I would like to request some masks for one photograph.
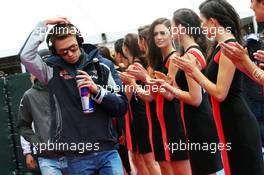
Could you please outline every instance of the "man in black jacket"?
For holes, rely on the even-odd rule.
[[[81,46],[83,39],[77,29],[65,18],[55,18],[40,22],[29,37],[22,49],[20,55],[21,61],[29,71],[37,77],[43,84],[48,84],[50,97],[52,117],[51,124],[51,138],[48,142],[47,147],[66,153],[68,161],[70,174],[83,174],[87,175],[96,173],[109,175],[113,174],[117,175],[123,173],[121,162],[116,149],[118,148],[117,136],[112,124],[112,117],[123,117],[127,109],[127,99],[123,91],[122,85],[117,73],[114,68],[113,64],[98,54],[98,50],[93,48],[88,55],[82,50]],[[87,114],[83,113],[78,88],[88,87],[93,100],[94,112]],[[46,41],[53,55],[47,59],[47,64],[42,61],[37,53],[40,43],[44,40],[48,25],[52,25],[57,24],[49,33]],[[92,61],[94,58],[98,58],[100,63],[100,70],[96,69]],[[78,78],[80,82],[77,84],[75,78]]]

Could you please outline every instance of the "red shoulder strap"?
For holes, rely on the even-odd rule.
[[[166,62],[165,66],[168,70],[170,62],[170,61],[169,57]]]
[[[219,63],[219,61],[221,54],[221,47],[220,49],[214,57],[214,61],[217,63]],[[227,42],[226,44],[233,46],[235,46],[235,42]]]
[[[195,56],[198,60],[201,65],[202,69],[203,70],[206,66],[206,62],[204,58],[194,50],[190,50],[186,53],[189,53]]]

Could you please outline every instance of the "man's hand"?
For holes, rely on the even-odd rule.
[[[32,155],[31,154],[27,154],[26,157],[26,164],[28,169],[33,170],[37,168],[37,164],[34,159]]]
[[[70,23],[66,17],[57,17],[55,18],[44,20],[44,23],[47,25],[54,25],[64,23],[65,24],[69,24]]]
[[[90,89],[88,90],[93,94],[97,94],[99,90],[98,86],[94,83],[91,77],[92,76],[89,76],[87,72],[81,70],[77,70],[77,72],[81,75],[77,75],[76,77],[78,80],[77,79],[77,84],[78,88],[86,87]]]

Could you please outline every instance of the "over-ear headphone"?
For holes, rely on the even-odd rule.
[[[46,40],[47,45],[49,49],[53,55],[57,55],[56,49],[51,41],[51,39],[57,34],[61,34],[58,32],[64,32],[70,29],[69,34],[72,33],[73,30],[75,32],[73,33],[76,37],[77,43],[78,41],[78,46],[81,47],[82,47],[82,43],[84,42],[83,36],[82,38],[80,31],[72,24],[66,24],[62,23],[64,24],[58,24],[53,27],[48,33]]]

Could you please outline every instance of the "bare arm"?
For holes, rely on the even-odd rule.
[[[233,79],[234,74],[235,70],[235,65],[228,59],[227,59],[225,55],[221,54],[219,61],[219,67],[217,80],[216,84],[207,79],[207,77],[203,75],[199,69],[195,66],[195,62],[191,61],[193,60],[188,60],[180,58],[175,61],[175,62],[179,68],[183,69],[187,74],[188,75],[195,79],[210,95],[215,97],[219,102],[223,101],[226,97],[229,91],[230,86]]]
[[[168,84],[163,84],[164,88],[170,91],[175,97],[184,101],[184,102],[194,106],[199,106],[201,103],[202,99],[201,88],[199,84],[192,78],[186,74],[185,74],[189,89],[189,91],[184,91],[178,88],[179,87],[174,87]],[[194,61],[197,59],[192,55],[190,55],[192,54],[188,55],[188,58]],[[178,66],[174,64],[176,58],[173,58],[171,62],[173,63],[175,67]],[[200,69],[201,66],[200,65],[196,65],[196,67]]]
[[[244,49],[241,45],[237,43],[233,46],[232,44],[232,46],[225,43],[221,43],[222,50],[225,55],[236,65],[236,67],[252,79],[260,84],[264,85],[264,71],[262,70],[253,63],[250,59],[247,53],[247,49]],[[263,59],[263,51],[257,51],[254,55],[256,59],[261,60]]]

